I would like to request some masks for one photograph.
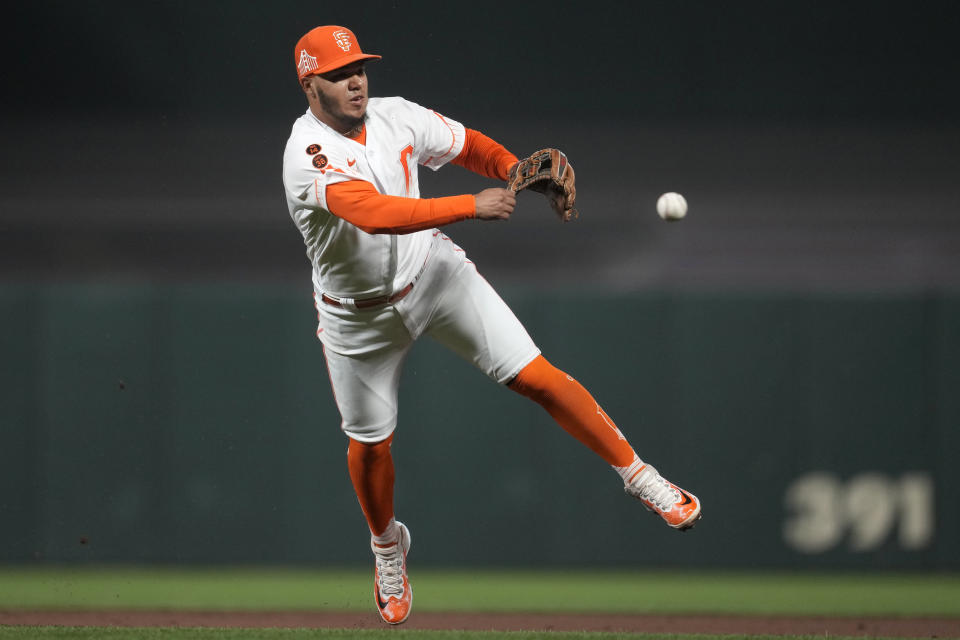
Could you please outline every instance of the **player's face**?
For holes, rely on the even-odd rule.
[[[352,128],[363,122],[368,99],[368,86],[364,63],[360,61],[326,73],[313,76],[311,85],[316,92],[317,100],[322,111],[337,124],[347,129]]]

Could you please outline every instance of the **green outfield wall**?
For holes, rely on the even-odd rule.
[[[555,425],[539,407],[499,386],[428,339],[414,347],[401,382],[401,419],[395,442],[398,514],[413,530],[413,557],[425,565],[809,567],[813,568],[960,569],[960,473],[954,460],[960,448],[960,294],[561,294],[504,289],[504,295],[550,360],[585,383],[644,457],[703,499],[704,518],[697,530],[681,535],[664,527],[621,491],[619,477]],[[1,285],[0,414],[0,563],[240,563],[318,566],[368,563],[365,524],[345,473],[345,442],[326,376],[309,288],[242,285]]]

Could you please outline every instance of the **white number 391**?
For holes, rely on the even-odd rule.
[[[934,531],[934,486],[930,474],[920,472],[906,473],[897,478],[874,472],[857,474],[844,483],[834,474],[823,472],[811,472],[797,478],[788,487],[785,494],[785,503],[788,513],[783,529],[784,541],[796,551],[813,554],[827,551],[838,546],[846,539],[849,549],[856,552],[865,552],[878,549],[895,530],[898,545],[905,550],[916,550],[926,547],[932,539]]]

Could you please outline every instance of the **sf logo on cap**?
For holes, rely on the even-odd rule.
[[[333,35],[339,47],[345,52],[349,51],[351,47],[350,36],[351,35],[348,31],[340,30],[333,33]]]

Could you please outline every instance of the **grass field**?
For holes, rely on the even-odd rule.
[[[710,614],[743,615],[960,617],[960,575],[941,575],[642,572],[562,572],[417,570],[412,576],[416,596],[414,613],[448,611],[635,614]],[[369,571],[319,571],[280,569],[234,569],[110,568],[56,569],[0,568],[0,610],[163,610],[186,611],[369,611],[372,607]],[[125,629],[0,626],[0,638],[159,638],[211,640],[225,638],[379,638],[398,633],[406,637],[499,639],[504,638],[608,638],[619,634],[514,632],[450,632],[395,629],[369,630],[213,629]]]
[[[555,612],[560,602],[567,612],[602,613],[687,613],[825,615],[960,616],[960,575],[939,575],[644,572],[562,572],[417,570],[413,575],[418,611],[518,611]],[[195,610],[368,610],[372,579],[369,571],[305,571],[285,569],[173,569],[111,568],[89,569],[0,569],[0,609],[166,609]]]

